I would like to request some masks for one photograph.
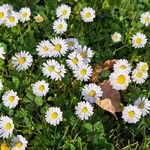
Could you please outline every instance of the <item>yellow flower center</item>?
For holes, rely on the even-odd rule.
[[[122,84],[124,84],[126,80],[125,76],[123,75],[121,75],[117,77],[117,83]]]
[[[63,25],[61,24],[59,24],[58,27],[58,29],[62,29]]]
[[[58,118],[58,113],[57,112],[53,112],[51,115],[51,118],[54,119]]]
[[[143,64],[141,68],[143,72],[144,71],[148,71],[149,67],[147,63]]]
[[[142,78],[142,72],[137,72],[136,75],[137,78]]]
[[[135,116],[135,112],[133,111],[129,111],[128,114],[129,117],[132,118]]]
[[[136,42],[137,45],[140,45],[142,42],[141,38],[137,38],[135,42]]]
[[[88,111],[87,107],[83,107],[82,109],[82,113],[86,113]]]
[[[68,44],[70,47],[74,46],[74,42],[70,41],[72,42],[68,42]]]
[[[91,90],[88,94],[88,96],[93,97],[97,94],[96,93],[94,90]]]
[[[141,109],[145,108],[144,107],[144,103],[142,102],[137,106]]]
[[[73,58],[75,59],[72,59],[72,63],[76,65],[78,63],[78,59],[77,58]]]
[[[1,20],[4,16],[4,13],[2,12],[0,12],[0,18]]]
[[[26,18],[27,17],[27,13],[25,12],[23,12],[22,15],[23,18]]]
[[[54,66],[49,66],[48,69],[49,72],[53,72],[54,70]]]
[[[82,69],[81,68],[80,73],[82,76],[86,75],[87,71],[86,69]]]
[[[54,50],[59,52],[61,49],[62,48],[60,44],[56,44],[54,47]]]
[[[15,98],[14,96],[10,96],[9,99],[10,102],[14,102]]]
[[[8,18],[11,23],[15,21],[15,17],[11,16]]]
[[[113,37],[114,40],[117,40],[118,38],[118,34],[114,34]]]
[[[21,64],[21,65],[25,63],[26,60],[25,57],[20,57],[18,60],[19,64]]]
[[[1,146],[0,150],[10,150],[10,148],[8,144],[6,143],[2,143]]]
[[[126,66],[124,65],[122,65],[118,68],[122,69],[126,69]]]
[[[17,142],[15,146],[17,147],[15,148],[21,149],[21,148],[23,144],[21,142]]]
[[[150,17],[145,17],[144,20],[145,23],[150,22]]]
[[[86,52],[81,52],[80,54],[82,58],[86,58],[87,54]]]
[[[13,126],[9,123],[6,123],[5,128],[5,130],[10,130],[12,127]]]
[[[86,18],[90,18],[91,17],[91,13],[89,12],[88,11],[85,15]]]
[[[40,85],[38,88],[38,90],[42,92],[45,88],[43,85]]]
[[[47,46],[45,46],[44,48],[43,46],[43,51],[47,52],[49,50]]]
[[[63,9],[65,10],[62,10],[62,14],[63,16],[67,15],[67,10]]]

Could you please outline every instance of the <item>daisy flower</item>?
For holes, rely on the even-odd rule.
[[[78,102],[78,104],[75,108],[75,112],[78,117],[82,120],[88,120],[93,114],[93,109],[92,105],[88,102],[81,101],[83,102]]]
[[[37,96],[44,96],[48,93],[49,89],[48,85],[49,87],[49,84],[43,80],[39,81],[38,81],[32,85],[32,87],[33,93]]]
[[[134,105],[136,106],[141,110],[142,116],[144,116],[149,113],[150,107],[150,101],[144,97],[140,98],[139,98],[135,101]]]
[[[43,22],[44,18],[42,16],[38,14],[38,15],[34,17],[35,21],[38,23],[39,23]]]
[[[2,7],[8,12],[6,13],[11,13],[13,10],[13,8],[11,4],[3,4]]]
[[[56,13],[57,17],[63,19],[69,19],[69,17],[71,13],[71,7],[70,7],[67,5],[63,4],[57,8]]]
[[[60,65],[60,68],[58,72],[56,71],[57,74],[55,78],[53,79],[57,81],[58,80],[62,80],[60,79],[64,78],[66,71],[66,70],[64,65]]]
[[[60,70],[60,64],[56,61],[53,59],[51,60],[47,60],[46,63],[43,63],[42,68],[42,73],[45,75],[43,76],[50,77],[53,79],[55,79],[57,75],[57,72],[61,71]]]
[[[12,91],[14,90],[8,90],[10,91],[6,91],[2,97],[3,103],[5,106],[11,109],[11,108],[15,108],[18,104],[19,98],[17,95],[17,92]]]
[[[134,35],[133,34],[132,41],[132,46],[135,48],[141,48],[145,47],[146,43],[147,43],[147,39],[146,35],[143,34],[139,32],[137,33]]]
[[[33,60],[32,55],[29,54],[29,52],[23,51],[20,52],[15,54],[16,55],[12,57],[12,63],[14,67],[17,67],[15,68],[19,71],[28,69],[32,64]]]
[[[10,146],[8,146],[10,145],[6,143],[2,143],[0,147],[1,150],[11,150]]]
[[[36,51],[39,53],[37,54],[43,58],[46,57],[51,57],[52,55],[52,47],[51,49],[52,45],[48,40],[45,40],[41,41],[36,47]]]
[[[6,116],[1,116],[0,119],[0,137],[5,138],[11,137],[12,133],[13,133],[14,127],[13,121],[10,117]]]
[[[102,97],[103,92],[102,91],[100,87],[101,86],[99,86],[94,83],[89,83],[91,84],[86,84],[82,90],[83,99],[90,102],[90,103],[94,103],[98,98],[99,100],[101,96]]]
[[[66,41],[67,45],[69,50],[73,50],[78,47],[79,43],[78,45],[78,40],[75,38],[67,38]]]
[[[83,59],[84,63],[89,63],[90,62],[92,57],[93,57],[94,54],[92,50],[90,49],[92,48],[88,48],[86,45],[82,47],[80,44],[75,50],[79,53],[80,53],[80,54]]]
[[[112,73],[111,74],[109,78],[110,84],[112,85],[113,89],[120,90],[126,90],[129,85],[130,81],[131,83],[130,77],[126,72],[122,71],[116,71]]]
[[[122,113],[122,118],[123,118],[125,122],[132,123],[137,123],[139,121],[141,117],[141,113],[140,109],[136,106],[129,105],[129,106],[124,107],[124,109]]]
[[[66,54],[68,48],[66,42],[66,41],[61,38],[53,38],[52,40],[51,38],[52,48],[52,53],[54,57],[58,57],[63,56]]]
[[[68,56],[69,59],[66,60],[67,64],[70,68],[74,70],[77,66],[79,63],[83,62],[83,58],[81,56],[78,52],[74,51],[75,52],[70,53]]]
[[[132,72],[131,71],[131,67],[132,68],[130,63],[125,59],[118,59],[114,65],[113,67],[114,71],[115,71],[119,70],[124,71],[128,73]]]
[[[122,37],[122,35],[120,33],[116,32],[115,33],[111,35],[111,38],[114,43],[120,42]]]
[[[20,21],[24,23],[25,21],[29,21],[30,19],[30,17],[31,13],[30,8],[25,7],[21,8],[21,10],[19,12],[19,17]]]
[[[150,25],[150,12],[146,12],[142,14],[141,15],[140,20],[142,24],[144,24],[146,26]]]
[[[145,81],[148,77],[148,73],[146,72],[140,71],[142,70],[134,69],[132,73],[132,78],[133,82],[135,82],[137,84],[141,84],[145,82]]]
[[[11,142],[12,150],[25,150],[27,146],[28,142],[26,139],[27,138],[25,138],[21,135],[17,135],[17,137],[13,138]]]
[[[137,67],[137,69],[142,71],[145,72],[149,70],[149,67],[147,63],[145,62],[139,62],[137,65],[136,69]]]
[[[76,80],[87,81],[90,79],[92,72],[92,68],[87,64],[81,63],[79,64],[78,64],[77,68],[73,70],[74,76],[78,79]]]
[[[2,80],[0,78],[0,92],[2,90],[3,86]]]
[[[5,56],[5,52],[3,47],[0,47],[0,57],[1,59],[5,59],[4,54]]]
[[[5,25],[9,28],[12,27],[16,26],[18,22],[18,13],[13,11],[14,12],[10,12],[12,13],[6,17]]]
[[[55,107],[50,107],[48,111],[46,112],[45,116],[46,122],[50,124],[50,125],[54,125],[55,126],[59,124],[60,122],[61,120],[62,122],[63,117],[62,116],[63,112],[59,109],[61,108]]]
[[[5,8],[1,6],[0,9],[0,25],[3,24],[8,14],[6,9]]]
[[[53,24],[53,28],[54,32],[58,34],[62,34],[67,31],[67,25],[66,21],[62,19],[57,19],[59,20],[55,20]]]
[[[93,21],[95,17],[95,10],[94,9],[89,7],[87,7],[83,8],[83,9],[80,13],[81,17],[84,22],[93,22]]]

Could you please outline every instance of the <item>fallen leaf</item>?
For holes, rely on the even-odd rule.
[[[97,82],[98,82],[98,78],[100,73],[103,71],[107,70],[113,67],[113,66],[116,62],[116,60],[114,59],[112,60],[108,60],[102,64],[100,64],[96,65],[93,71],[91,79],[93,83],[94,81],[94,83]]]
[[[96,104],[103,109],[111,113],[117,118],[115,114],[115,109],[113,105],[112,104],[111,100],[107,98],[105,99],[100,100],[100,99],[96,101]]]
[[[104,80],[103,83],[101,83],[99,84],[103,92],[102,99],[110,99],[112,104],[115,109],[115,112],[121,112],[122,110],[121,109],[120,102],[121,104],[121,99],[120,92],[112,88],[112,86],[111,86],[109,81],[108,80]]]

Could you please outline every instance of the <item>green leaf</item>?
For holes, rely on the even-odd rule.
[[[93,128],[92,124],[88,123],[86,123],[82,126],[85,128],[89,131],[92,132]]]
[[[12,80],[16,88],[17,88],[20,82],[18,77],[13,77]]]
[[[42,97],[37,97],[34,99],[35,103],[39,106],[42,106],[43,105],[43,101]]]

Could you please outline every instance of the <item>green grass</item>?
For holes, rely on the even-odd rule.
[[[68,25],[68,31],[62,35],[63,38],[74,37],[78,39],[81,45],[86,45],[94,50],[95,54],[90,65],[94,66],[98,63],[101,63],[109,59],[126,58],[134,67],[138,61],[145,61],[150,65],[150,43],[149,40],[145,48],[139,49],[134,49],[131,44],[131,37],[137,32],[143,32],[150,40],[150,28],[141,24],[139,20],[140,14],[150,9],[150,5],[149,0],[82,0],[76,2],[72,0],[63,0],[58,3],[57,0],[12,0],[1,0],[0,4],[11,3],[15,10],[19,11],[20,8],[25,6],[30,7],[32,14],[31,20],[27,23],[20,23],[15,27],[11,28],[7,28],[4,26],[0,26],[0,42],[6,46],[6,60],[0,60],[0,77],[3,81],[5,90],[13,89],[17,91],[21,100],[17,108],[11,110],[0,104],[0,114],[6,115],[13,117],[16,129],[14,134],[20,134],[26,137],[29,142],[28,146],[30,150],[53,150],[57,149],[70,150],[84,150],[88,149],[99,150],[111,150],[115,149],[130,150],[150,150],[150,122],[149,115],[143,118],[136,124],[126,124],[121,118],[121,114],[117,114],[119,120],[115,120],[114,116],[95,105],[94,108],[94,114],[91,120],[85,121],[79,120],[75,114],[74,109],[78,101],[81,101],[81,90],[84,84],[82,82],[75,80],[71,71],[69,71],[63,80],[56,82],[42,76],[41,68],[42,64],[45,60],[37,56],[35,49],[40,40],[49,39],[56,36],[52,29],[52,25],[56,17],[55,11],[58,5],[62,3],[68,4],[72,8],[71,18],[67,21]],[[144,96],[149,97],[150,93],[150,78],[142,85],[131,84],[126,92],[122,93],[122,102],[124,105],[131,104],[140,96]],[[29,51],[33,56],[34,60],[34,64],[28,71],[18,72],[10,65],[11,57],[17,52],[22,50]],[[59,106],[63,112],[64,120],[56,127],[46,124],[44,115],[49,106]],[[50,83],[50,91],[48,95],[40,99],[37,99],[32,92],[31,83],[44,79]],[[96,12],[96,17],[94,22],[86,24],[81,19],[79,14],[81,9],[87,6],[94,8]],[[122,42],[115,44],[112,43],[110,35],[116,31],[122,34],[123,38]],[[38,13],[44,16],[44,22],[39,24],[35,22],[34,17]],[[64,57],[58,60],[59,62],[64,63],[66,58]],[[1,91],[0,95],[2,95],[4,91]],[[7,140],[9,143],[10,139]]]

